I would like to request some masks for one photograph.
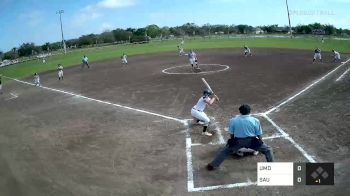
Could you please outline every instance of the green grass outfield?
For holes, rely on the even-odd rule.
[[[49,57],[46,64],[43,64],[41,60],[35,60],[0,68],[0,74],[14,78],[22,78],[30,76],[37,71],[39,73],[51,70],[56,70],[57,64],[61,64],[65,67],[76,65],[81,63],[81,59],[84,54],[88,56],[90,62],[106,59],[119,58],[122,54],[124,52],[130,56],[137,54],[156,53],[161,52],[172,51],[176,52],[179,41],[177,40],[170,40],[172,41],[153,42],[146,44],[122,45],[117,45],[95,48],[80,49],[74,50],[64,55],[63,54]],[[322,44],[319,38],[295,38],[291,39],[287,38],[242,38],[206,39],[201,38],[193,40],[185,40],[185,50],[191,48],[197,49],[204,48],[233,48],[242,47],[243,45],[247,45],[251,48],[257,47],[280,48],[287,48],[308,49],[312,50],[316,47],[320,47],[322,51],[331,51],[333,48],[341,53],[350,53],[350,41],[328,39]]]

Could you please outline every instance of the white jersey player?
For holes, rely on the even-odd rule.
[[[90,68],[88,60],[88,58],[85,54],[82,59],[82,68],[86,67],[85,66],[85,65],[89,68]]]
[[[197,122],[195,123],[201,124],[203,125],[203,129],[202,134],[208,136],[212,136],[212,134],[208,132],[207,131],[210,121],[209,117],[204,112],[205,109],[207,104],[210,105],[212,105],[216,99],[215,94],[213,98],[210,98],[211,94],[212,96],[213,94],[211,91],[207,90],[205,90],[202,97],[200,97],[197,103],[191,110],[191,114],[194,119]]]
[[[60,64],[59,63],[57,68],[58,74],[58,79],[61,80],[62,79],[63,81],[63,66]]]
[[[247,55],[252,56],[252,54],[250,48],[246,46],[244,46],[244,56],[246,57],[249,56]]]
[[[334,50],[332,50],[334,54],[334,62],[337,61],[341,60],[340,53]]]
[[[185,54],[184,49],[182,47],[178,46],[177,45],[178,51],[178,55],[181,56]]]
[[[40,76],[36,73],[34,73],[34,80],[33,78],[34,82],[34,85],[37,86],[41,86],[40,80]]]
[[[317,47],[314,51],[314,56],[313,61],[314,63],[316,59],[320,59],[318,60],[322,61],[321,50],[318,48]]]
[[[195,64],[196,66],[196,68],[199,69],[198,63],[197,54],[191,49],[189,53],[188,54],[189,61],[192,67],[193,70],[194,66]]]
[[[121,57],[122,64],[127,64],[128,63],[127,58],[127,56],[124,52],[123,55]]]

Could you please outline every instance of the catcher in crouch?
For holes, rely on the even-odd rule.
[[[214,100],[218,100],[218,97],[209,90],[204,90],[203,92],[203,96],[200,97],[197,103],[191,110],[191,114],[194,119],[195,123],[203,125],[203,130],[202,134],[208,136],[212,136],[212,134],[208,132],[207,131],[208,125],[209,127],[210,120],[206,114],[204,112],[206,105],[211,105],[216,101]]]

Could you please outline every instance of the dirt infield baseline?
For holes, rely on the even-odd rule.
[[[197,76],[168,76],[160,71],[172,66],[185,63],[186,59],[178,57],[171,53],[167,53],[160,56],[153,55],[141,56],[135,56],[134,60],[138,62],[137,66],[131,62],[127,67],[121,67],[118,61],[105,61],[93,64],[91,70],[81,70],[76,67],[65,70],[65,80],[61,83],[55,81],[55,73],[43,74],[42,81],[44,85],[43,89],[107,105],[113,106],[179,122],[185,127],[186,136],[187,186],[189,192],[202,191],[253,185],[255,184],[249,168],[256,168],[248,165],[246,174],[237,174],[233,169],[229,176],[241,175],[234,181],[243,179],[241,183],[229,184],[217,184],[221,183],[227,183],[227,179],[232,182],[232,178],[220,177],[221,172],[210,177],[203,175],[203,171],[195,171],[204,168],[203,164],[215,155],[216,149],[215,145],[223,143],[224,139],[221,126],[222,122],[226,122],[227,118],[242,101],[251,104],[265,125],[265,132],[271,134],[264,137],[273,141],[283,137],[303,155],[304,159],[296,156],[299,152],[287,147],[287,161],[302,160],[315,161],[315,159],[310,155],[283,130],[268,115],[292,100],[296,97],[321,81],[340,67],[334,68],[327,60],[322,63],[306,65],[310,58],[309,51],[272,49],[274,50],[259,49],[261,52],[249,59],[240,56],[241,51],[237,50],[204,50],[199,52],[201,60],[214,64],[230,65],[230,70],[210,75],[210,80],[216,83],[211,83],[220,94],[222,99],[226,101],[216,108],[218,112],[209,111],[210,116],[214,117],[214,129],[220,132],[210,141],[204,141],[196,136],[195,129],[188,126],[188,110],[201,93],[202,88]],[[302,92],[294,90],[298,93],[275,107],[273,105],[291,94],[290,89],[299,89],[317,78],[326,71],[330,71],[327,75],[307,86]],[[298,57],[285,66],[280,60],[292,55]],[[240,82],[244,84],[250,89],[237,90]],[[254,96],[247,96],[246,91],[254,92]],[[276,146],[284,146],[287,144],[277,144],[282,141],[276,140]],[[192,146],[202,146],[197,149],[192,152]],[[15,80],[25,84],[31,84],[25,81]],[[228,90],[228,86],[234,87],[232,92]],[[298,80],[287,81],[298,76]],[[264,113],[267,105],[271,109]],[[276,77],[280,80],[276,86]],[[258,157],[252,157],[254,163]],[[242,159],[237,161],[246,164]],[[299,65],[293,67],[293,62]],[[258,94],[265,91],[267,94]],[[156,63],[150,62],[157,59]],[[305,66],[300,66],[301,61]],[[275,157],[281,157],[282,153]],[[212,149],[203,150],[208,147]],[[171,116],[181,116],[175,118]],[[223,164],[223,168],[228,167]]]

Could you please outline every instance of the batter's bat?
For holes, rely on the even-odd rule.
[[[219,102],[219,98],[214,92],[211,88],[210,86],[204,78],[201,78],[203,82],[207,88],[207,89],[211,91],[217,99]]]

